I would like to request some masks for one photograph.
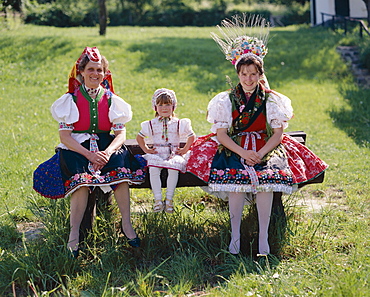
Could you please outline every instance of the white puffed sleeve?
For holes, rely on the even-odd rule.
[[[191,124],[191,120],[187,118],[182,118],[184,119],[180,119],[179,128],[179,134],[181,139],[186,139],[191,136],[195,135],[195,134],[192,128]]]
[[[114,130],[121,130],[124,128],[119,129],[132,119],[132,114],[131,105],[126,102],[121,98],[114,94],[113,93],[111,100],[111,105],[109,111],[109,118],[113,125],[113,131]]]
[[[74,123],[78,121],[79,117],[79,113],[76,105],[71,94],[67,93],[68,94],[65,94],[54,102],[51,107],[51,112],[54,119],[59,123],[63,123],[69,125]]]
[[[147,137],[151,136],[150,125],[149,126],[149,121],[145,121],[141,123],[141,129],[139,133],[139,135],[145,138],[146,137]]]
[[[208,110],[207,121],[213,124],[211,128],[211,132],[216,133],[217,129],[224,128],[228,128],[232,125],[232,120],[231,103],[228,92],[222,92],[217,95],[209,102],[208,106]]]
[[[274,92],[269,94],[266,104],[266,108],[267,120],[271,127],[272,128],[278,128],[283,127],[284,129],[288,127],[288,122],[293,116],[293,110],[290,99],[284,95],[274,91]]]

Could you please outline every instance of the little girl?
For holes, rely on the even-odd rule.
[[[177,105],[177,99],[174,91],[164,88],[162,88],[155,91],[152,100],[152,107],[155,112],[155,118],[149,121],[145,121],[141,123],[141,130],[136,138],[139,145],[146,155],[142,156],[147,160],[149,169],[150,178],[150,182],[155,201],[154,206],[154,212],[159,212],[164,209],[167,213],[173,213],[173,196],[177,184],[179,171],[185,172],[189,148],[190,148],[196,137],[192,129],[190,118],[179,119],[175,116],[174,111]],[[163,168],[167,168],[168,172],[166,196],[165,204],[163,206],[160,173]],[[180,148],[180,140],[186,139],[185,147]],[[147,136],[151,145],[147,145],[144,139]]]

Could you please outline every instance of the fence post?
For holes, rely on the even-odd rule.
[[[359,34],[361,39],[363,38],[363,27],[361,23],[359,21],[360,30]]]
[[[322,23],[323,28],[324,26],[324,13],[321,13]]]
[[[335,31],[335,16],[332,16],[332,30]]]

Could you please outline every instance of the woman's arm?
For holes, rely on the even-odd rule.
[[[242,158],[244,159],[247,165],[252,166],[256,164],[261,162],[261,159],[258,153],[253,151],[254,150],[246,150],[237,144],[228,136],[227,132],[227,128],[219,128],[221,129],[217,129],[217,138],[220,143],[230,150],[237,154]]]
[[[72,131],[70,130],[59,130],[59,134],[61,142],[62,143],[70,150],[74,151],[82,155],[87,158],[87,159],[93,163],[96,162],[97,157],[91,152],[85,148],[79,143],[71,136]]]
[[[281,143],[283,136],[283,127],[279,127],[281,128],[274,128],[273,130],[273,134],[266,143],[258,152],[258,154],[261,160],[267,153],[268,153]]]
[[[126,130],[116,130],[115,132],[114,130],[115,137],[111,143],[105,150],[104,152],[110,157],[114,152],[121,148],[124,143],[126,140]]]

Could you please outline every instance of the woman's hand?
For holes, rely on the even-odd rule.
[[[95,171],[100,170],[108,163],[110,156],[107,152],[103,151],[97,151],[99,152],[92,153],[89,159],[89,161],[93,164],[93,168]]]
[[[253,166],[261,162],[261,159],[258,153],[254,151],[250,150],[244,150],[244,152],[239,156],[244,159],[246,164],[250,166]]]

